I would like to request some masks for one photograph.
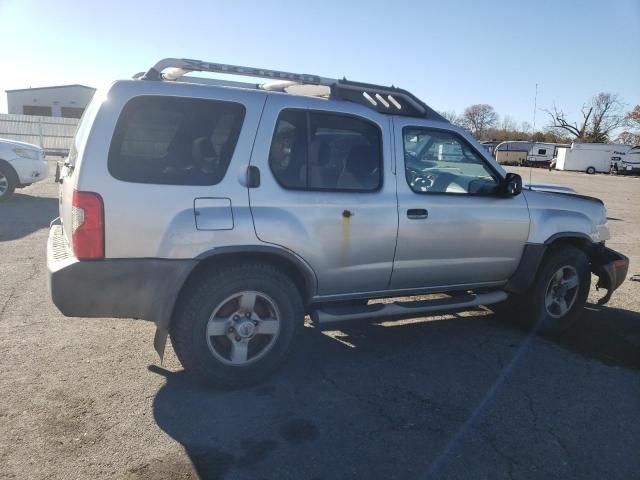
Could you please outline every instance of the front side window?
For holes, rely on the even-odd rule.
[[[292,109],[287,109],[280,114],[275,129],[269,156],[269,164],[276,179],[284,188],[312,190],[347,191],[375,191],[380,187],[382,180],[381,164],[382,160],[380,132],[377,126],[363,119],[344,115]]]
[[[130,182],[175,185],[213,185],[219,183],[225,175],[237,142],[244,117],[245,110],[242,105],[230,102],[174,97],[141,96],[130,100],[125,106],[116,126],[109,153],[108,164],[109,171],[115,178]]]
[[[417,193],[483,194],[492,194],[496,192],[499,184],[497,176],[484,161],[480,155],[476,152],[459,136],[449,132],[420,128],[404,128],[403,135],[406,179],[411,189]]]
[[[546,153],[546,149],[539,149],[538,151],[538,155],[545,155]]]

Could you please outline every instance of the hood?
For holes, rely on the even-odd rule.
[[[555,193],[577,193],[574,189],[569,187],[555,184],[539,183],[532,183],[530,184],[524,184],[523,188],[536,191],[541,191]]]
[[[528,184],[524,185],[523,189],[536,192],[542,192],[554,194],[560,196],[568,196],[581,199],[592,201],[604,205],[604,203],[601,199],[594,197],[579,194],[572,188],[564,186],[552,184],[542,184]]]
[[[2,138],[0,138],[0,148],[3,146],[22,148],[27,148],[37,150],[43,150],[40,146],[24,142]]]

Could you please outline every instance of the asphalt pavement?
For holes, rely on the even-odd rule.
[[[235,479],[554,479],[640,479],[640,281],[628,280],[605,308],[594,304],[601,293],[593,292],[581,322],[557,340],[541,338],[501,323],[489,312],[480,311],[397,322],[344,325],[338,330],[323,332],[308,324],[284,367],[263,385],[237,390],[209,390],[189,384],[170,346],[162,366],[152,347],[154,326],[149,322],[120,319],[73,319],[63,317],[49,300],[46,283],[45,246],[49,222],[57,215],[57,185],[50,179],[22,190],[0,208],[0,478],[32,479],[75,478],[181,479],[190,478]],[[640,274],[640,179],[537,170],[512,169],[535,181],[571,185],[583,194],[599,196],[607,203],[613,237],[609,245],[631,256],[631,276]]]

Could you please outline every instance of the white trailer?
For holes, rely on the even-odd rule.
[[[498,162],[505,165],[516,164],[523,166],[528,165],[536,166],[549,164],[555,155],[556,144],[551,143],[524,141],[506,141],[499,144],[495,147],[495,157]]]
[[[613,173],[620,174],[629,174],[640,173],[640,144],[639,146],[635,146],[623,153],[624,149],[617,149],[618,151],[614,152],[614,156],[612,156],[612,167]]]
[[[632,147],[627,145],[617,144],[574,143],[568,148],[558,148],[555,165],[556,170],[563,170],[580,171],[592,174],[597,172],[606,173],[610,172],[614,157],[624,155]]]

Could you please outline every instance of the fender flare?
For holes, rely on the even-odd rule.
[[[315,272],[307,262],[293,252],[283,247],[268,245],[242,245],[240,246],[229,246],[219,247],[203,252],[195,258],[198,262],[225,255],[236,254],[240,254],[273,255],[291,263],[304,278],[306,286],[306,297],[311,298],[317,289],[317,277]],[[188,277],[197,266],[197,263],[188,273]]]
[[[585,241],[588,246],[593,246],[593,240],[586,234],[582,232],[559,232],[549,237],[544,243],[527,243],[524,248],[519,265],[508,281],[505,290],[511,293],[522,293],[528,290],[531,286],[545,254],[551,244],[557,240],[562,239],[577,239],[581,241]]]
[[[576,238],[587,241],[590,245],[593,241],[590,236],[583,232],[560,232],[550,236],[546,241],[545,239],[544,245],[550,245],[555,241],[561,238]]]

